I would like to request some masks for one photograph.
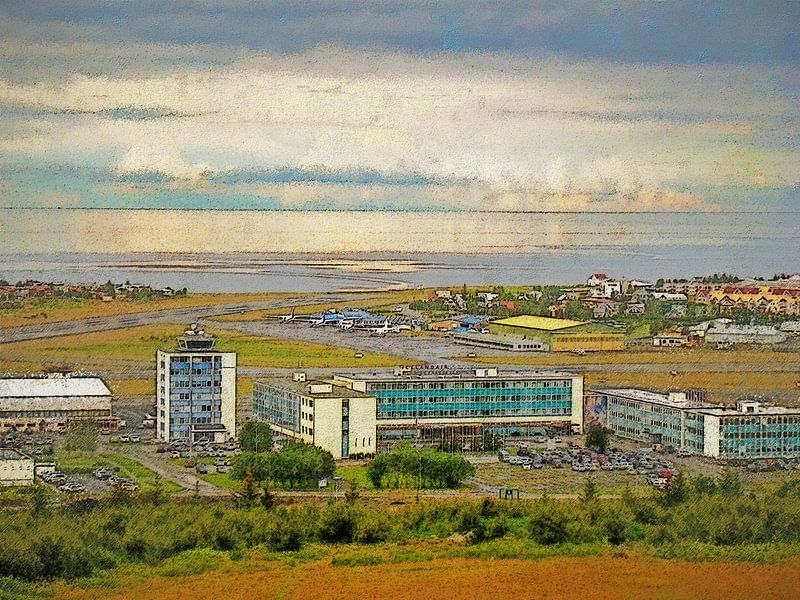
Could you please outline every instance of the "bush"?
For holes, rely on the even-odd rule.
[[[319,530],[319,535],[321,540],[327,542],[352,542],[356,531],[357,522],[354,510],[346,504],[342,503],[333,503],[328,506],[321,516]]]

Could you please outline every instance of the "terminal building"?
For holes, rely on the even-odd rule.
[[[725,407],[690,398],[686,393],[674,392],[666,394],[636,389],[608,389],[604,390],[592,390],[587,393],[587,403],[592,405],[601,422],[618,436],[646,443],[660,443],[718,459],[736,460],[800,457],[800,409],[770,405],[755,401],[739,401],[735,407]]]
[[[513,339],[534,341],[553,352],[610,351],[625,350],[625,334],[608,326],[587,322],[536,316],[524,315],[492,321],[489,325],[490,333],[496,336],[503,336]]]
[[[157,403],[156,430],[158,439],[165,442],[183,440],[191,443],[204,439],[214,442],[223,442],[236,437],[236,353],[215,350],[215,338],[193,325],[179,337],[177,348],[169,351],[158,350],[156,357],[157,372],[156,377]]]
[[[0,379],[0,431],[27,431],[32,432],[63,431],[71,420],[93,420],[106,429],[117,429],[121,421],[112,415],[112,393],[100,378],[64,375],[59,373],[42,377],[6,378]]]
[[[496,368],[456,369],[426,366],[422,367],[399,367],[392,373],[366,372],[337,374],[328,382],[296,382],[289,383],[256,382],[254,390],[254,413],[257,418],[271,423],[276,431],[320,445],[323,438],[318,432],[341,426],[342,448],[335,445],[338,439],[326,433],[324,439],[334,440],[323,446],[339,457],[385,450],[398,441],[436,445],[450,450],[465,451],[482,449],[487,435],[499,437],[532,435],[546,428],[565,433],[581,432],[583,428],[583,376],[575,374],[551,371],[500,371]],[[334,408],[316,413],[320,399],[333,404]],[[347,446],[344,442],[346,429],[343,420],[347,411]],[[342,401],[340,418],[336,407]]]

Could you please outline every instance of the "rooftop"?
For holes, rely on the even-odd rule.
[[[264,384],[296,392],[305,396],[313,398],[370,398],[374,396],[359,391],[353,390],[341,385],[333,384],[332,383],[330,392],[310,392],[310,385],[318,385],[331,384],[331,381],[310,380],[303,382],[284,379],[263,379],[255,382],[256,386],[260,384]]]
[[[431,380],[476,380],[535,379],[572,378],[576,373],[552,370],[499,370],[495,367],[485,367],[472,369],[458,368],[428,369],[411,369],[400,374],[385,372],[361,372],[337,373],[337,377],[345,378],[353,380],[376,381]],[[496,374],[487,374],[493,370]]]
[[[693,409],[711,407],[714,405],[702,402],[688,400],[685,394],[674,395],[640,389],[628,388],[619,388],[615,389],[593,389],[589,391],[621,397],[633,400],[651,403],[677,409]]]
[[[0,448],[0,460],[33,460],[29,457],[18,450],[10,448]]]
[[[0,379],[0,398],[25,398],[38,397],[42,398],[72,396],[76,397],[97,396],[111,396],[111,392],[100,378],[92,377],[60,377],[56,378],[16,378]]]
[[[589,324],[586,322],[564,319],[527,315],[522,315],[493,321],[492,324],[512,326],[533,329],[549,331],[554,331]]]

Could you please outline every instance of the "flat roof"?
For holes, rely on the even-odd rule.
[[[60,377],[58,378],[16,378],[0,379],[0,398],[32,398],[65,397],[111,396],[111,391],[99,377]]]
[[[266,384],[293,391],[302,395],[312,398],[370,398],[374,397],[373,395],[351,389],[339,384],[333,384],[329,381],[313,380],[301,382],[283,379],[261,379],[256,381],[256,384]],[[311,392],[308,387],[312,385],[331,384],[331,392]]]
[[[677,409],[686,409],[705,414],[720,416],[748,416],[777,415],[800,414],[800,408],[759,404],[757,411],[752,413],[740,411],[736,406],[722,406],[705,402],[675,399],[670,398],[668,394],[632,388],[622,389],[592,389],[587,391],[617,396],[634,400],[647,402]]]
[[[618,388],[614,389],[595,389],[587,390],[592,392],[623,397],[628,399],[656,404],[678,409],[696,409],[710,407],[714,406],[710,404],[686,399],[680,399],[670,398],[669,394],[640,389],[628,388]]]
[[[477,375],[474,369],[451,369],[440,372],[423,370],[406,372],[400,375],[392,373],[369,372],[337,373],[336,376],[354,380],[375,381],[444,380],[466,380],[495,381],[507,379],[538,379],[571,378],[577,375],[577,373],[563,371],[549,370],[498,370],[496,375]],[[495,367],[485,367],[485,369],[495,369]]]
[[[590,324],[588,322],[528,315],[523,315],[496,320],[490,323],[495,324],[549,331],[556,331],[577,326]]]

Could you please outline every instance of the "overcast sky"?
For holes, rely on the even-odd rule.
[[[402,209],[623,211],[646,210],[756,211],[800,209],[800,1],[674,2],[375,2],[305,1],[288,8],[281,2],[122,2],[61,0],[53,2],[0,2],[0,206]]]

